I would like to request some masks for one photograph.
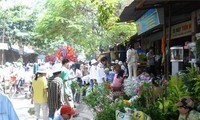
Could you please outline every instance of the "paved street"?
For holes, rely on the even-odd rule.
[[[20,120],[35,120],[33,115],[30,115],[28,112],[29,108],[33,107],[33,104],[31,104],[31,100],[29,99],[25,99],[24,96],[19,96],[19,97],[11,99],[12,102],[18,115]]]
[[[24,96],[19,96],[19,97],[11,99],[12,102],[18,115],[20,120],[35,120],[33,115],[30,115],[28,112],[29,108],[33,107],[33,104],[31,104],[31,100],[29,99],[25,99]],[[79,104],[76,104],[77,107],[76,110],[79,114],[79,116],[75,118],[72,119],[74,120],[93,120],[94,116],[93,118],[93,114],[91,110],[83,103]]]

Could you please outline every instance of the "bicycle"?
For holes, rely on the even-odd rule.
[[[18,79],[20,80],[13,81],[10,86],[9,91],[9,97],[12,98],[16,95],[25,95],[25,99],[26,98],[26,94],[27,90],[24,88],[28,87],[29,90],[29,85],[26,83],[24,83],[24,79]]]

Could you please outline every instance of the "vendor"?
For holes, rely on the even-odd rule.
[[[177,104],[178,109],[180,114],[179,117],[179,119],[177,120],[200,120],[200,113],[194,110],[194,103],[189,96],[184,96],[186,97],[182,97]]]

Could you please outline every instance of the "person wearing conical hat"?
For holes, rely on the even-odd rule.
[[[180,113],[178,120],[200,120],[200,113],[194,110],[194,103],[192,99],[188,96],[183,96],[185,97],[182,97],[176,105],[177,105],[179,113]]]

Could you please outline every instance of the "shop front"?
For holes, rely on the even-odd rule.
[[[199,2],[192,2],[184,1],[184,2],[160,1],[154,0],[156,1],[138,1],[136,0],[127,7],[124,11],[129,10],[133,7],[132,15],[133,17],[129,20],[136,22],[137,28],[138,33],[137,33],[136,37],[131,37],[134,38],[129,41],[136,45],[136,47],[139,45],[146,50],[150,47],[154,47],[154,53],[160,55],[160,54],[164,54],[165,72],[165,74],[171,74],[171,69],[170,55],[172,54],[165,52],[170,50],[170,47],[179,46],[180,46],[184,47],[184,59],[182,63],[181,61],[181,68],[179,69],[186,69],[184,68],[191,65],[189,61],[191,61],[192,57],[191,51],[187,48],[185,48],[185,44],[192,42],[195,38],[194,36],[199,28],[197,24],[199,20],[198,11],[198,9],[200,6]],[[121,17],[122,17],[126,15],[123,11]],[[129,16],[131,12],[129,11]],[[169,29],[171,30],[169,33]],[[169,35],[170,33],[170,37],[168,37]],[[126,18],[128,17],[123,17]],[[138,41],[139,38],[139,43]]]
[[[177,47],[177,48],[183,48],[183,58],[180,62],[180,59],[173,59],[173,61],[171,56],[171,60],[171,64],[170,69],[171,67],[171,73],[174,74],[181,70],[185,70],[186,68],[186,67],[190,66],[189,60],[190,62],[192,58],[192,57],[190,53],[189,49],[186,45],[192,41],[192,34],[194,30],[194,26],[192,20],[188,20],[190,21],[187,21],[173,25],[172,27],[171,25],[171,36],[170,45],[171,55],[172,56],[176,54],[173,54],[172,50]],[[174,64],[178,64],[178,67],[175,68],[176,65]],[[175,70],[177,72],[172,72]],[[167,34],[167,38],[168,40],[168,36]],[[179,51],[178,49],[176,50]],[[168,29],[167,30],[168,32]]]

